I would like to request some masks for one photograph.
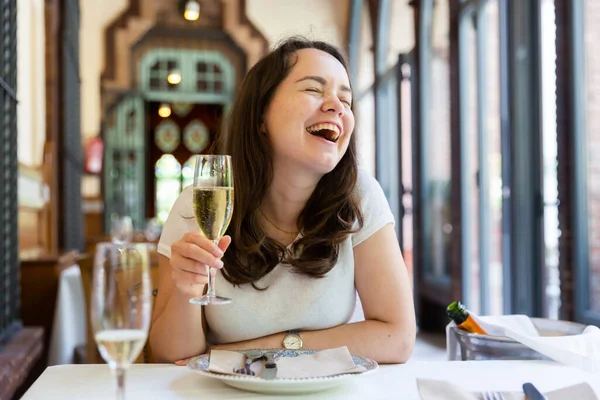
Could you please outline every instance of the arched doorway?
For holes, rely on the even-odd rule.
[[[202,2],[205,13],[194,24],[184,20],[177,7],[172,4],[147,0],[134,1],[106,30],[105,69],[102,75],[101,105],[104,111],[101,131],[105,141],[105,158],[102,185],[104,202],[105,232],[109,230],[112,214],[130,215],[136,229],[143,229],[148,219],[156,216],[162,221],[180,190],[189,183],[191,167],[190,156],[209,151],[232,100],[236,89],[249,66],[268,50],[268,43],[245,16],[245,4],[243,0],[234,0],[224,3]],[[180,83],[168,83],[168,74],[176,70],[181,77]],[[168,113],[158,114],[161,107],[170,109]]]
[[[154,48],[147,51],[138,63],[139,86],[136,92],[125,96],[117,102],[107,130],[106,147],[105,192],[106,205],[105,222],[108,227],[113,214],[130,215],[136,228],[141,229],[149,218],[157,217],[160,223],[164,223],[171,207],[184,186],[189,183],[189,172],[193,171],[192,156],[204,152],[208,152],[218,133],[223,116],[233,99],[236,82],[235,70],[231,62],[222,54],[216,51],[186,49]],[[177,83],[169,83],[169,76],[172,72],[178,74]]]

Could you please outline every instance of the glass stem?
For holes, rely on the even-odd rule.
[[[115,371],[117,383],[116,392],[116,399],[119,400],[125,400],[125,375],[126,371],[125,368],[121,367],[117,367]]]
[[[216,279],[216,274],[214,277],[211,273],[211,268],[207,264],[206,268],[208,279],[208,289],[206,295],[212,297],[216,297],[215,283]],[[219,240],[214,240],[214,244],[218,246]]]
[[[211,275],[211,268],[207,264],[206,268],[208,279],[208,289],[206,295],[207,296],[215,297],[215,282],[216,278]]]

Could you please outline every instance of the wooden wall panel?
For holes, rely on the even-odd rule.
[[[43,167],[37,168],[21,165],[19,167],[18,223],[19,231],[19,253],[30,256],[33,254],[50,253],[53,251],[52,246],[52,232],[49,228],[49,210],[50,204],[45,198],[45,192],[47,192],[47,186],[44,180]]]

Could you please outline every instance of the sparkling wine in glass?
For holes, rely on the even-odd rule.
[[[125,399],[125,372],[142,350],[147,338],[151,313],[151,287],[148,245],[144,244],[124,244],[102,243],[97,246],[94,265],[91,305],[91,321],[95,340],[101,355],[108,364],[116,378],[117,387],[116,398],[120,400]]]
[[[231,157],[226,155],[197,155],[194,172],[193,191],[193,207],[195,219],[200,233],[217,245],[227,228],[232,218],[234,193]],[[209,266],[207,266],[208,286],[207,292],[203,297],[190,299],[190,303],[202,305],[219,305],[231,303],[232,299],[217,296],[215,289],[215,277],[211,275]]]

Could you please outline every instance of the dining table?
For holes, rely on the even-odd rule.
[[[268,395],[269,400],[294,398],[311,399],[421,399],[417,383],[420,379],[432,379],[450,382],[469,391],[487,391],[492,390],[521,392],[523,383],[531,382],[543,392],[551,391],[587,382],[600,400],[600,375],[552,361],[536,360],[447,361],[409,360],[406,364],[381,365],[369,374],[361,375],[343,381],[337,387],[320,392],[300,396],[280,395]],[[219,380],[205,376],[186,366],[178,366],[171,364],[132,364],[126,373],[126,396],[127,400],[146,399],[261,399],[268,396],[231,387]],[[115,380],[108,366],[103,364],[49,366],[21,398],[27,400],[52,399],[115,399]]]

